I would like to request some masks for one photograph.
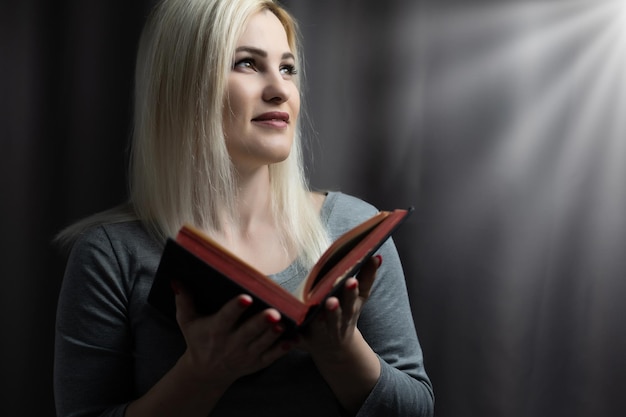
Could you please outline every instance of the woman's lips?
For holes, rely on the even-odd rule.
[[[284,112],[267,112],[255,117],[252,121],[256,124],[267,127],[278,128],[284,128],[288,126],[289,122],[289,114]]]

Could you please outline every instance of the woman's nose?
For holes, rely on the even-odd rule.
[[[274,71],[266,73],[266,84],[263,93],[263,100],[270,102],[282,103],[290,99],[290,91],[289,84],[291,81],[285,79],[280,71]]]

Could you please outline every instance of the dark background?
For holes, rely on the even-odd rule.
[[[619,416],[626,407],[626,327],[622,321],[626,291],[626,221],[626,126],[622,120],[626,109],[626,6],[620,0],[485,1],[417,0],[365,1],[284,1],[301,22],[306,54],[309,171],[314,186],[352,193],[384,208],[414,205],[417,213],[395,237],[405,265],[416,325],[435,390],[437,417],[488,416]],[[75,220],[125,200],[126,145],[130,132],[132,79],[136,41],[152,1],[63,1],[23,0],[0,3],[0,257],[1,377],[0,416],[54,416],[51,380],[56,299],[62,277],[63,259],[50,243],[55,232]]]

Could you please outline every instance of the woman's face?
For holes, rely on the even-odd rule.
[[[269,11],[262,11],[252,17],[237,44],[233,68],[229,76],[224,117],[224,129],[228,151],[234,164],[240,171],[256,169],[261,166],[283,161],[289,154],[293,141],[295,128],[300,106],[299,90],[294,82],[295,74],[295,59],[289,46],[285,30],[276,16]]]

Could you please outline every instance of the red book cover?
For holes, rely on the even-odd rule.
[[[355,275],[366,260],[370,258],[412,212],[410,208],[390,211],[382,211],[345,233],[332,243],[313,267],[304,282],[299,295],[293,294],[281,287],[271,279],[242,260],[196,228],[186,225],[181,228],[176,238],[167,241],[148,299],[149,303],[171,318],[175,318],[175,305],[170,283],[174,279],[181,282],[193,296],[197,311],[201,314],[212,314],[230,299],[244,293],[253,297],[254,301],[247,313],[252,314],[269,307],[275,308],[282,314],[285,325],[293,330],[306,324],[326,298],[340,291],[345,280]]]

